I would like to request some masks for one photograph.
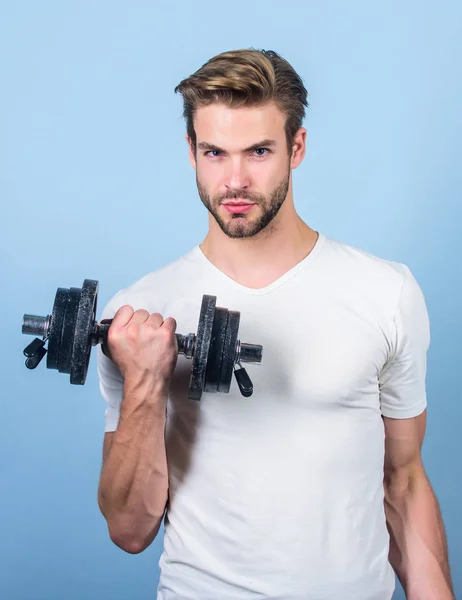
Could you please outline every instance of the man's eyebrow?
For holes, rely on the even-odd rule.
[[[197,144],[197,148],[201,150],[207,150],[218,151],[222,151],[222,149],[217,146],[207,142],[200,142]]]
[[[264,147],[271,147],[276,145],[276,141],[271,139],[266,139],[262,141],[252,145],[249,147],[244,149],[243,152],[248,152]],[[208,151],[224,152],[223,149],[213,144],[206,142],[199,142],[197,145],[198,149]]]
[[[261,148],[271,147],[276,145],[276,141],[271,139],[266,139],[245,149],[244,152],[249,152],[256,149]]]

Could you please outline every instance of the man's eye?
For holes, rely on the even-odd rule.
[[[269,153],[269,149],[265,148],[259,148],[255,149],[255,151],[257,154],[257,156],[265,156],[266,153]]]
[[[210,150],[205,152],[205,156],[207,156],[211,155],[212,157],[216,157],[220,155],[220,151],[216,150]]]

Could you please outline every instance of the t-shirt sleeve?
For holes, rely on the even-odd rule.
[[[117,365],[104,354],[100,343],[97,346],[97,373],[99,381],[99,390],[106,404],[105,415],[105,423],[104,432],[111,432],[116,430],[119,422],[120,408],[123,397],[123,390],[124,380]],[[118,308],[113,298],[102,311],[101,320],[113,318]]]
[[[403,274],[400,293],[394,316],[393,322],[390,357],[379,376],[380,405],[382,414],[386,417],[395,418],[410,418],[421,414],[427,407],[426,384],[427,353],[430,343],[430,326],[427,308],[422,290],[408,267],[401,264]]]

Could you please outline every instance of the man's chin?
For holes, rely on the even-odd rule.
[[[230,221],[224,222],[220,221],[219,224],[222,230],[228,237],[233,238],[248,238],[253,236],[258,233],[258,229],[255,224],[256,223],[249,222],[244,218],[235,218]]]

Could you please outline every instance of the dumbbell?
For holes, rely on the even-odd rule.
[[[83,385],[86,379],[92,347],[100,343],[103,351],[107,355],[107,335],[113,319],[96,322],[96,313],[99,284],[97,280],[85,279],[82,288],[58,288],[51,315],[45,317],[27,314],[23,315],[22,334],[38,336],[24,350],[26,368],[35,369],[47,353],[47,368],[70,375],[70,384]],[[253,392],[253,383],[241,363],[260,364],[264,348],[260,345],[239,342],[238,336],[240,313],[216,306],[216,296],[203,295],[199,317],[197,334],[176,334],[179,353],[192,360],[188,397],[192,400],[200,400],[203,391],[229,393],[233,372],[242,395],[249,398]]]

